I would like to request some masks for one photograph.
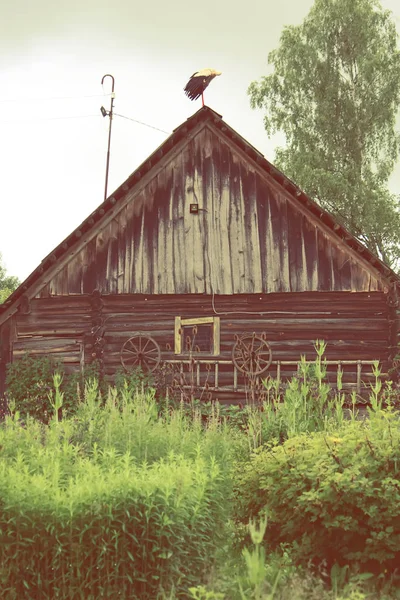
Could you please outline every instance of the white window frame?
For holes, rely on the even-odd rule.
[[[220,355],[220,318],[216,316],[214,317],[184,318],[179,317],[175,317],[175,354],[184,354],[188,356],[189,352],[181,351],[185,348],[182,342],[183,332],[183,326],[200,325],[209,324],[213,325],[213,348],[211,353],[214,357]]]

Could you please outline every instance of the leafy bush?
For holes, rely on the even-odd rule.
[[[376,404],[367,422],[347,421],[334,433],[319,432],[291,437],[282,445],[272,444],[256,449],[242,474],[238,474],[237,501],[238,518],[246,523],[249,518],[266,512],[268,516],[267,542],[271,548],[278,548],[281,543],[291,543],[294,558],[300,563],[325,561],[329,568],[334,565],[359,564],[362,569],[374,572],[393,571],[400,562],[400,518],[398,508],[400,500],[400,441],[399,414],[390,408],[383,410]]]
[[[1,532],[2,597],[14,590],[21,597],[37,597],[46,598],[99,597],[116,598],[123,591],[123,597],[155,598],[160,589],[181,591],[201,578],[205,562],[211,560],[223,532],[224,521],[221,517],[222,493],[219,487],[220,471],[216,462],[207,463],[202,457],[191,460],[171,454],[167,460],[149,465],[135,465],[130,456],[107,452],[93,461],[77,458],[68,483],[60,486],[59,481],[63,476],[61,460],[52,457],[45,451],[35,473],[29,473],[26,461],[21,456],[13,463],[0,462]]]
[[[37,357],[27,354],[19,360],[8,365],[6,382],[8,397],[12,400],[13,404],[14,410],[18,410],[21,417],[25,418],[29,415],[45,423],[49,420],[52,410],[49,395],[53,388],[53,377],[55,372],[63,373],[63,368],[61,363],[50,356]]]
[[[119,393],[126,388],[131,392],[148,389],[152,382],[139,368],[128,374],[121,369],[117,371],[111,381],[107,382],[102,373],[98,361],[85,365],[84,372],[66,373],[62,362],[49,355],[43,356],[37,356],[26,354],[21,359],[8,365],[6,384],[8,397],[12,402],[13,410],[18,410],[23,420],[29,415],[47,424],[52,414],[51,396],[54,392],[53,379],[56,372],[61,375],[60,391],[63,395],[63,410],[59,410],[59,416],[74,413],[79,405],[86,383],[93,380],[98,382],[98,392],[104,400],[107,396],[109,384],[114,384]]]
[[[236,441],[227,427],[216,421],[203,427],[200,421],[192,422],[176,410],[163,419],[158,418],[154,395],[133,394],[126,389],[120,398],[116,389],[111,389],[105,405],[101,404],[96,381],[87,385],[83,401],[73,417],[58,421],[57,410],[47,427],[29,416],[23,428],[19,422],[19,415],[8,416],[0,429],[0,582],[4,598],[13,598],[13,591],[20,597],[63,598],[137,597],[154,599],[161,590],[175,590],[178,598],[190,586],[198,583],[224,540],[226,523],[231,509],[232,472]],[[53,405],[57,408],[61,395],[54,394]]]

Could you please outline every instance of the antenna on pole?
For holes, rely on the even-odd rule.
[[[106,200],[107,196],[108,179],[110,156],[110,151],[111,135],[113,112],[113,104],[115,96],[114,90],[114,86],[115,82],[113,75],[109,74],[105,74],[101,81],[102,86],[106,77],[110,77],[112,79],[112,83],[111,102],[110,109],[108,112],[102,105],[100,109],[103,117],[109,116],[110,120],[109,127],[108,146],[106,168],[105,185],[104,200]]]

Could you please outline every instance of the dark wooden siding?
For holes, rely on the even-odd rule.
[[[104,364],[106,373],[111,374],[121,367],[120,352],[123,343],[132,335],[139,332],[152,336],[160,346],[162,360],[176,359],[174,352],[174,329],[175,317],[191,318],[218,315],[220,319],[221,351],[219,359],[230,360],[236,333],[264,333],[272,349],[274,361],[298,361],[303,353],[309,361],[315,357],[314,341],[321,338],[327,342],[326,358],[330,360],[381,360],[384,372],[387,372],[390,347],[389,312],[385,294],[379,292],[365,293],[334,292],[330,293],[307,293],[258,294],[229,296],[192,295],[188,296],[154,295],[104,295],[101,299],[101,314],[104,326]],[[91,296],[71,296],[32,300],[30,314],[18,314],[13,352],[15,361],[25,351],[58,355],[71,368],[79,369],[86,353],[86,360],[90,360],[91,349],[85,343],[92,328]]]
[[[88,296],[60,296],[55,298],[33,299],[30,306],[30,312],[26,314],[17,313],[15,317],[15,335],[11,345],[11,352],[13,360],[17,360],[27,352],[33,355],[51,355],[61,360],[68,370],[77,370],[83,366],[84,358],[84,335],[90,332],[91,326],[90,303]]]
[[[330,230],[298,204],[288,192],[207,125],[183,147],[182,151],[157,171],[147,184],[127,193],[126,201],[113,219],[82,240],[83,246],[44,287],[38,296],[90,293],[95,287],[108,294],[133,293],[164,294],[231,294],[324,291],[374,291],[383,289],[382,277],[367,263]],[[199,214],[190,214],[190,204],[198,204]]]
[[[323,339],[328,343],[327,358],[334,360],[382,360],[387,367],[389,330],[388,321],[388,309],[383,293],[364,293],[360,294],[346,293],[300,293],[295,294],[246,295],[232,297],[228,296],[215,296],[193,295],[189,297],[169,296],[103,296],[103,314],[107,319],[105,336],[106,342],[105,352],[107,368],[113,369],[119,364],[119,348],[125,338],[136,331],[148,332],[159,344],[164,358],[174,358],[174,353],[166,349],[174,346],[174,321],[176,315],[186,318],[219,315],[221,332],[221,358],[230,358],[235,334],[258,332],[265,332],[275,360],[298,360],[303,353],[310,359],[315,356],[313,345],[316,339]]]

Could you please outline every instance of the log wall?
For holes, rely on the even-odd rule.
[[[384,372],[387,372],[390,350],[390,313],[385,294],[379,292],[363,293],[336,292],[328,293],[257,294],[230,296],[193,295],[189,296],[151,295],[103,295],[100,299],[89,296],[64,296],[32,300],[29,314],[18,314],[15,319],[15,330],[12,348],[13,360],[17,360],[25,351],[50,354],[61,357],[69,368],[80,369],[85,362],[90,362],[93,351],[93,331],[101,326],[102,351],[105,373],[110,375],[121,367],[120,352],[123,343],[133,334],[141,332],[154,338],[161,350],[162,361],[178,359],[174,352],[175,317],[190,318],[220,316],[220,355],[214,359],[230,360],[236,334],[251,333],[264,333],[271,347],[274,361],[298,361],[303,353],[309,361],[315,357],[314,343],[318,338],[327,342],[326,358],[330,360],[381,361]],[[232,379],[232,369],[221,369],[220,386]],[[346,377],[355,377],[355,365],[352,373],[347,373]]]

